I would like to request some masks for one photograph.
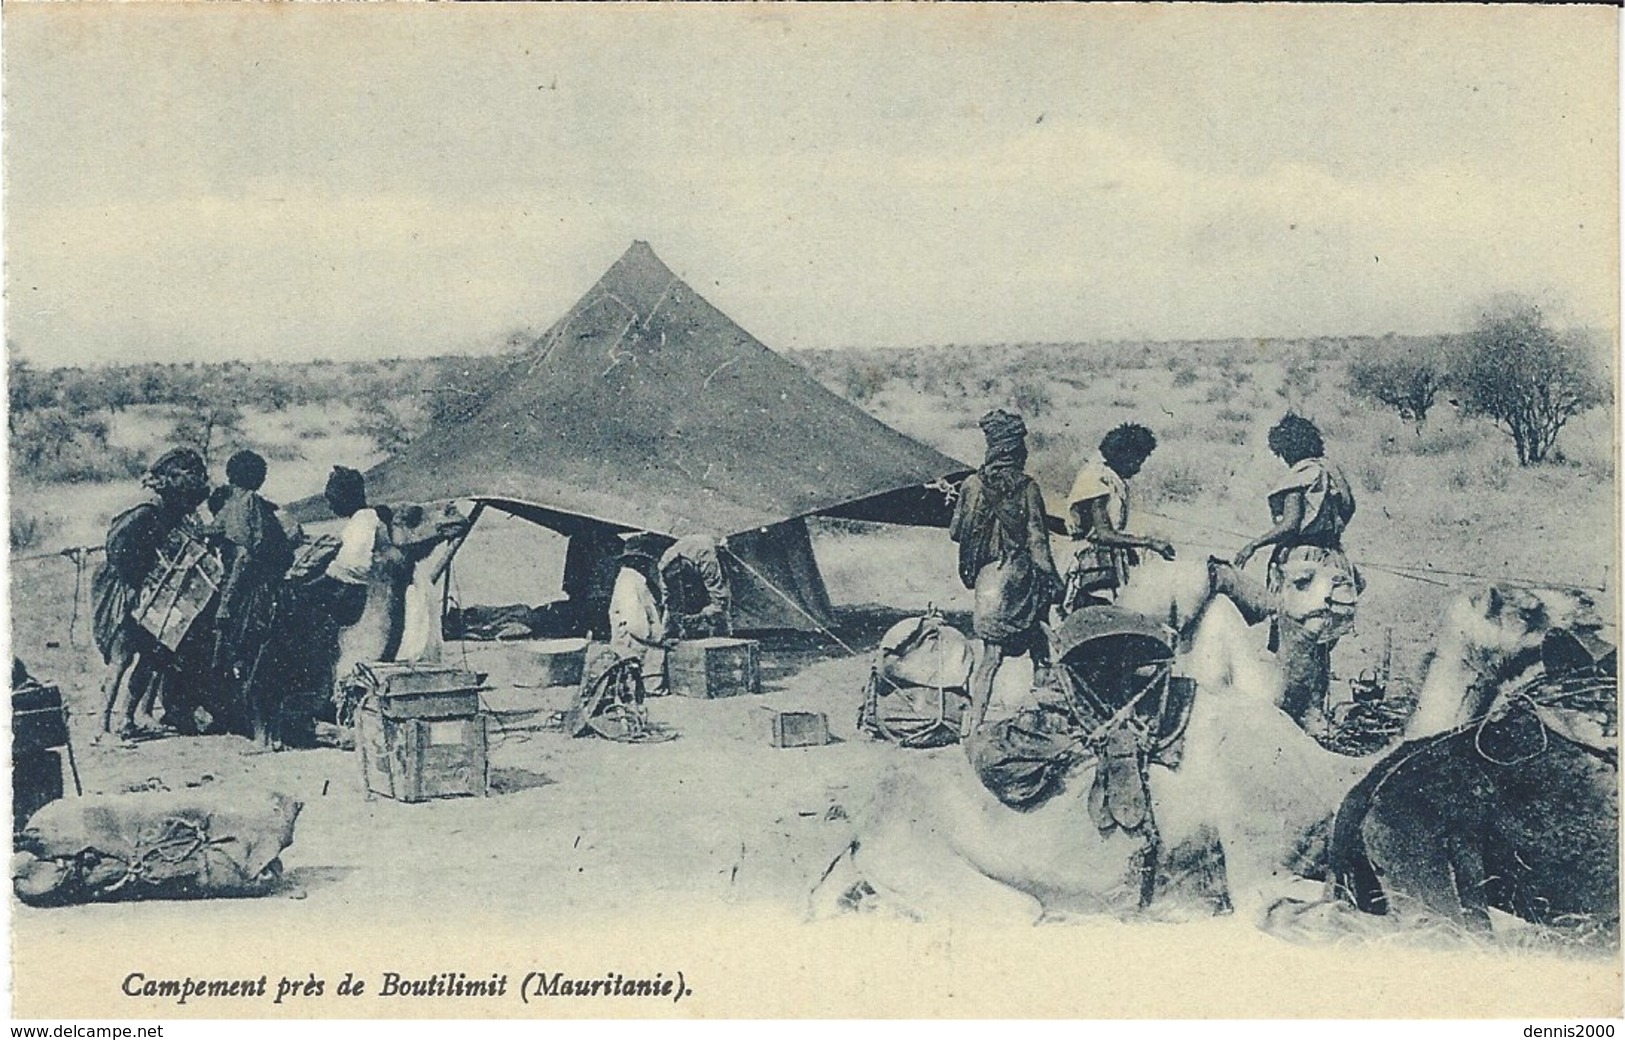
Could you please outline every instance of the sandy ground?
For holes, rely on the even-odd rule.
[[[226,977],[306,973],[330,979],[461,970],[473,976],[531,970],[685,972],[701,998],[654,1014],[1275,1015],[1607,1013],[1619,977],[1612,961],[1476,950],[1430,951],[1395,942],[1310,949],[1271,939],[1235,917],[1166,924],[1081,919],[1035,928],[979,932],[864,918],[808,925],[799,916],[806,891],[849,836],[846,817],[882,770],[913,755],[958,755],[956,748],[910,754],[866,739],[853,729],[866,660],[806,654],[801,666],[770,681],[763,695],[710,702],[669,696],[651,702],[650,718],[677,735],[665,743],[631,746],[519,726],[523,711],[546,713],[568,703],[569,690],[501,687],[486,697],[513,724],[492,729],[492,796],[407,804],[365,797],[356,755],[333,749],[266,754],[236,737],[158,740],[126,748],[80,745],[80,768],[89,789],[104,792],[151,785],[277,789],[304,801],[281,890],[258,899],[94,905],[46,910],[12,906],[18,1015],[378,1015],[651,1014],[648,1008],[448,1002],[406,1010],[390,1001],[254,1003],[131,1000],[116,989],[131,970],[153,977]],[[825,711],[837,740],[821,748],[777,749],[769,745],[769,710]],[[1025,950],[1076,966],[1090,984],[1079,989],[1035,987]],[[1504,978],[1500,991],[1441,997],[1422,981],[1456,973]],[[1147,999],[1134,976],[1174,966],[1187,973],[1188,986]],[[472,664],[512,669],[524,650],[474,648]],[[1307,971],[1357,985],[1332,992],[1282,985]],[[1002,692],[1019,693],[1020,674]]]
[[[649,713],[677,739],[633,747],[519,726],[565,706],[569,691],[523,687],[523,651],[474,649],[469,662],[497,679],[487,699],[511,721],[491,731],[492,796],[409,805],[365,798],[356,756],[332,748],[265,755],[240,738],[164,739],[126,748],[92,746],[102,667],[90,646],[87,568],[75,622],[73,566],[61,558],[12,566],[12,644],[38,677],[63,685],[86,790],[235,785],[282,790],[304,802],[282,892],[261,899],[100,905],[43,911],[12,905],[16,1011],[31,1015],[538,1014],[532,1006],[336,1004],[179,1007],[120,996],[117,983],[135,969],[157,974],[422,971],[513,972],[546,965],[569,972],[687,970],[700,979],[696,998],[674,1014],[967,1015],[1554,1015],[1620,1013],[1619,960],[1488,949],[1420,950],[1404,940],[1312,949],[1283,943],[1232,917],[1166,925],[1089,920],[989,934],[861,919],[812,926],[799,921],[808,888],[849,837],[847,820],[884,770],[911,757],[853,731],[870,651],[888,619],[935,604],[954,612],[969,608],[941,531],[816,532],[815,550],[858,657],[815,639],[767,645],[763,695],[719,701],[653,700]],[[1400,559],[1440,569],[1431,582],[1369,568],[1361,625],[1334,662],[1345,679],[1376,664],[1391,643],[1396,679],[1414,683],[1446,603],[1475,580],[1445,572],[1497,573],[1612,585],[1614,502],[1610,469],[1484,470],[1506,449],[1488,434],[1453,455],[1379,451],[1385,431],[1412,437],[1398,422],[1372,418],[1343,456],[1364,471],[1351,550],[1362,562]],[[1258,526],[1261,488],[1274,472],[1249,449],[1207,443],[1170,427],[1152,467],[1202,466],[1203,488],[1195,501],[1155,500],[1147,525],[1173,537],[1187,556],[1230,550]],[[562,541],[516,522],[490,521],[459,557],[456,593],[461,603],[541,602],[555,586]],[[1058,393],[1049,454],[1065,470],[1106,424],[1138,414],[1110,394],[1160,395],[1191,425],[1160,372],[1139,373],[1146,386]],[[51,514],[57,527],[42,550],[99,541],[108,516],[136,499],[133,487],[16,488],[12,509]],[[969,458],[976,436],[941,400],[896,390],[873,405],[881,417]],[[362,444],[308,438],[309,459],[273,465],[274,497],[287,501],[317,486],[330,461],[355,461]],[[825,711],[836,742],[787,751],[769,746],[770,710]],[[549,1006],[542,1014],[667,1014],[591,1003]],[[280,418],[277,436],[292,439],[316,416]],[[1275,410],[1256,406],[1258,425]]]

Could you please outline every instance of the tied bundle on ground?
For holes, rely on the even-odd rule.
[[[17,838],[12,873],[17,898],[31,905],[52,905],[145,898],[190,898],[257,895],[273,890],[281,875],[280,853],[291,844],[302,803],[278,792],[188,791],[89,796],[55,801],[37,812]]]

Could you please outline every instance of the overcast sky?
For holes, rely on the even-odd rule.
[[[517,326],[549,326],[635,238],[646,239],[677,273],[771,347],[1437,332],[1461,326],[1474,300],[1504,289],[1555,294],[1578,321],[1614,327],[1618,302],[1616,12],[1610,8],[1286,8],[656,7],[8,5],[4,5],[7,338],[37,363],[429,354],[489,344]]]

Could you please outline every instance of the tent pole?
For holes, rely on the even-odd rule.
[[[448,574],[455,556],[471,533],[475,525],[486,507],[484,500],[477,500],[470,515],[468,527],[452,546],[446,556],[435,568],[429,577],[431,585],[438,583]],[[448,607],[450,583],[449,578],[442,586],[442,606],[439,623],[443,632]]]
[[[795,610],[810,620],[816,629],[852,656],[858,656],[860,652],[854,649],[842,640],[808,611],[759,571],[741,558],[737,553],[732,553],[731,558],[772,592],[780,597]]]

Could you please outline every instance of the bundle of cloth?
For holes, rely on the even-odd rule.
[[[903,747],[922,748],[958,742],[969,701],[968,684],[974,658],[968,639],[934,612],[897,623],[883,636],[867,683],[858,721],[859,730]]]
[[[43,906],[147,898],[189,898],[260,895],[274,888],[282,873],[280,854],[291,845],[302,803],[278,792],[223,789],[126,793],[57,800],[37,811],[17,838],[12,870],[15,893],[24,903]]]

